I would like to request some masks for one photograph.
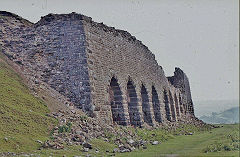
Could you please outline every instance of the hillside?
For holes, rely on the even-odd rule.
[[[198,118],[199,117],[206,115],[210,115],[212,112],[216,112],[218,113],[223,111],[234,107],[238,107],[239,105],[239,100],[238,100],[232,99],[234,100],[208,100],[198,101],[194,101],[195,114]]]
[[[23,81],[6,62],[4,62],[2,54],[0,54],[0,152],[14,151],[15,152],[28,152],[32,150],[36,150],[41,144],[37,142],[37,140],[44,141],[48,138],[49,134],[49,130],[51,126],[56,124],[56,120],[45,115],[49,112],[47,107],[43,101],[33,96],[28,89],[23,83]]]
[[[209,116],[201,116],[200,119],[207,123],[214,124],[230,124],[239,123],[239,107],[234,107],[232,108],[231,108],[222,112],[217,113],[215,112],[211,112],[213,113]]]

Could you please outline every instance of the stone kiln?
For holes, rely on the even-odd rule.
[[[0,42],[3,52],[11,59],[21,66],[24,72],[27,69],[32,76],[33,82],[44,81],[51,87],[70,100],[77,108],[81,109],[91,116],[95,116],[105,122],[111,124],[142,126],[144,123],[151,126],[158,124],[176,121],[189,117],[187,115],[194,116],[194,112],[189,83],[188,79],[184,72],[179,68],[175,69],[174,76],[170,77],[166,77],[162,68],[157,62],[153,53],[150,52],[148,48],[128,32],[104,25],[103,23],[96,23],[89,17],[79,14],[74,13],[68,14],[52,14],[42,17],[40,21],[34,24],[14,14],[3,11],[0,14]]]

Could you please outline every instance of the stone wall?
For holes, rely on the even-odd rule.
[[[151,117],[153,121],[155,120],[154,115],[154,110],[152,102],[152,87],[156,88],[160,107],[157,112],[161,115],[163,122],[165,119],[165,114],[164,105],[162,99],[163,88],[168,86],[168,82],[161,67],[157,63],[153,54],[149,51],[147,47],[142,44],[128,33],[123,31],[120,31],[92,21],[89,19],[85,19],[84,21],[86,36],[86,40],[88,44],[87,49],[90,80],[92,87],[92,103],[101,110],[97,111],[99,118],[105,119],[107,121],[112,121],[108,117],[112,117],[109,93],[109,88],[110,82],[113,77],[117,79],[118,83],[123,94],[123,103],[124,111],[127,123],[131,123],[129,113],[131,109],[128,105],[132,103],[129,99],[128,89],[127,85],[130,80],[133,85],[136,95],[135,106],[138,113],[134,113],[140,116],[140,122],[142,123],[144,118],[142,112],[141,89],[143,84],[146,89],[149,99]]]
[[[175,68],[174,76],[170,77],[168,77],[169,82],[176,88],[178,88],[181,92],[183,96],[183,100],[182,98],[183,103],[185,106],[186,109],[187,107],[187,112],[194,115],[194,110],[191,94],[190,86],[188,78],[184,72],[179,68]]]
[[[180,106],[179,99],[186,93],[183,93],[172,85],[165,76],[162,67],[158,65],[154,55],[149,50],[149,49],[134,37],[127,32],[115,29],[116,28],[108,27],[101,23],[93,22],[90,18],[84,17],[84,21],[86,36],[88,61],[90,80],[92,87],[92,102],[98,110],[94,110],[98,115],[98,117],[106,121],[113,121],[108,117],[112,117],[111,108],[111,98],[109,98],[110,83],[112,78],[115,78],[121,90],[123,99],[122,102],[123,110],[121,110],[123,116],[128,124],[131,124],[131,108],[129,107],[132,103],[130,99],[127,84],[131,81],[136,92],[135,110],[138,111],[134,114],[140,116],[140,120],[136,118],[137,123],[143,124],[145,122],[151,125],[152,124],[160,123],[168,121],[175,121],[181,116]],[[168,91],[167,97],[169,98],[172,92],[172,97],[169,102],[164,103],[164,90]],[[148,102],[145,101],[142,95],[142,88],[146,88],[145,97],[147,96]],[[167,114],[171,117],[172,118],[167,118]],[[146,108],[146,102],[149,107]],[[175,104],[177,104],[177,112],[176,109]],[[167,107],[169,110],[165,111]],[[182,110],[183,112],[183,107],[181,105]],[[168,106],[172,105],[172,107]]]
[[[37,36],[38,36],[38,40],[36,41],[38,45],[38,49],[41,49],[44,54],[47,58],[48,66],[44,71],[43,77],[50,85],[50,86],[58,91],[62,94],[67,96],[73,103],[86,112],[92,112],[91,102],[91,98],[89,78],[87,63],[87,58],[85,50],[86,50],[84,26],[81,20],[82,16],[77,14],[68,14],[60,16],[55,16],[50,14],[40,20],[35,26],[35,32],[39,32]]]
[[[47,15],[38,22],[30,27],[28,27],[21,22],[19,23],[14,16],[7,14],[8,18],[2,19],[1,22],[3,27],[1,27],[3,39],[2,44],[6,54],[15,61],[22,64],[24,68],[28,70],[36,81],[41,80],[49,84],[51,87],[67,97],[73,103],[79,108],[87,112],[92,112],[91,99],[90,87],[87,63],[87,57],[85,51],[85,35],[81,18],[83,16],[74,14],[75,16],[68,14],[60,16],[55,16],[51,14]]]
[[[29,74],[36,83],[40,80],[46,82],[51,87],[67,98],[77,107],[81,109],[90,115],[100,119],[104,122],[109,124],[116,123],[120,125],[128,125],[141,126],[146,124],[152,126],[181,119],[182,115],[188,113],[194,114],[189,83],[185,74],[180,70],[175,71],[174,76],[167,78],[161,66],[159,66],[154,56],[146,46],[126,31],[118,30],[100,23],[96,23],[86,16],[74,13],[57,15],[58,14],[50,14],[44,17],[35,24],[28,23],[28,24],[11,15],[4,15],[0,12],[5,18],[0,20],[1,25],[0,30],[1,37],[0,42],[6,55],[17,63],[24,69],[28,69]]]

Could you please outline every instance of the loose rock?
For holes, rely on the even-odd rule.
[[[152,141],[152,145],[156,145],[160,143],[158,141],[154,141],[153,143]]]
[[[83,150],[84,152],[88,152],[89,150],[89,148],[83,148]]]

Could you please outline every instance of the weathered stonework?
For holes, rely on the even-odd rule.
[[[192,99],[191,94],[190,86],[188,78],[184,72],[179,68],[175,68],[174,76],[168,77],[169,82],[174,86],[174,87],[179,89],[182,95],[182,102],[185,106],[185,108],[189,113],[194,115],[194,111]]]
[[[90,115],[100,119],[106,123],[112,124],[141,126],[144,124],[152,126],[160,124],[179,120],[189,114],[194,116],[193,106],[188,78],[182,70],[178,68],[175,69],[174,76],[167,78],[161,66],[159,66],[154,56],[146,46],[126,31],[118,30],[100,23],[96,23],[86,16],[74,13],[68,14],[50,14],[44,17],[37,23],[33,24],[13,14],[6,12],[0,12],[0,32],[1,37],[0,42],[2,46],[3,52],[25,70],[32,74],[35,82],[39,80],[45,82],[54,89],[70,100],[77,107]]]

